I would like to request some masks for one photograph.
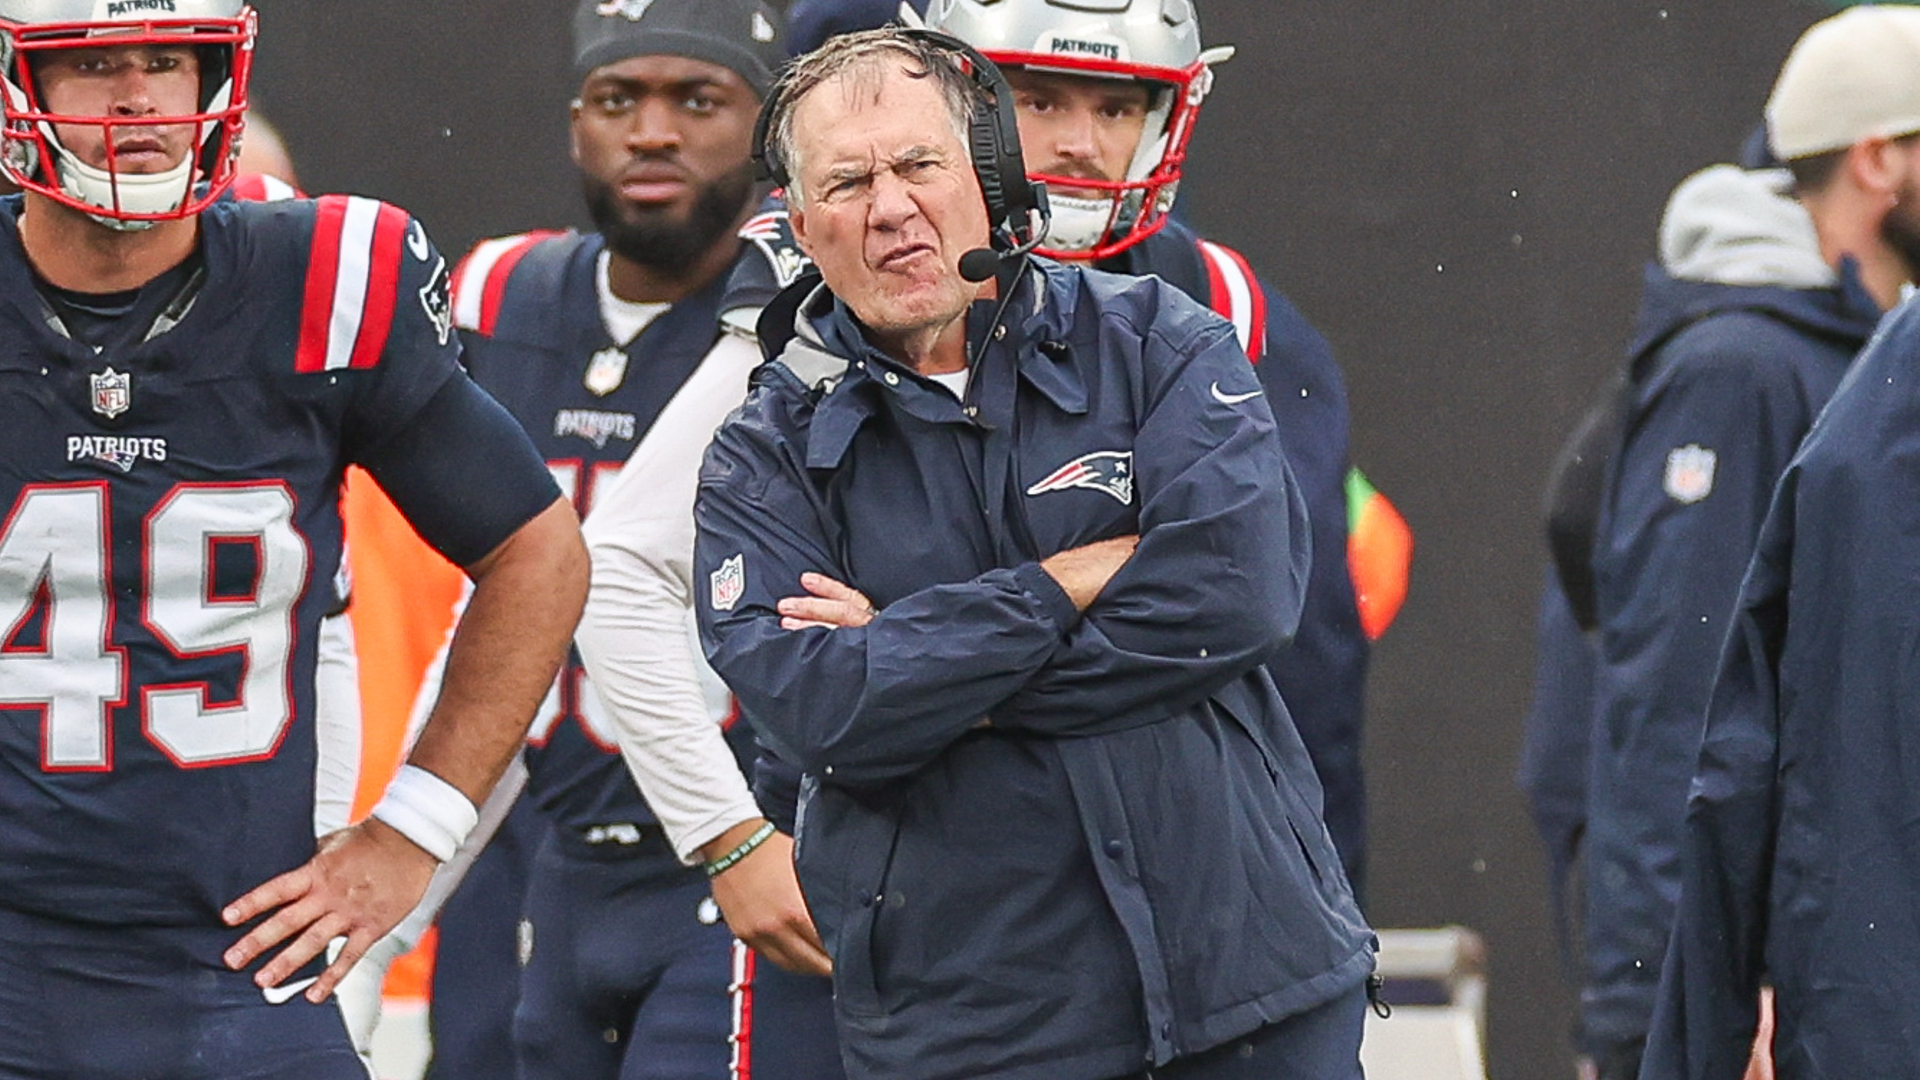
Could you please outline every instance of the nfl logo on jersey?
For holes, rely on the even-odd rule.
[[[739,554],[723,561],[721,567],[710,574],[711,606],[718,611],[731,611],[744,593],[744,554]]]
[[[112,419],[127,411],[130,406],[130,375],[117,372],[109,366],[104,372],[90,375],[92,411],[108,419]]]

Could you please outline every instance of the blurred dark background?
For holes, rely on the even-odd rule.
[[[1539,523],[1540,491],[1554,451],[1622,351],[1663,201],[1672,186],[1693,169],[1732,157],[1757,120],[1774,73],[1796,35],[1835,6],[1810,0],[1650,0],[1416,3],[1199,0],[1206,42],[1238,45],[1203,113],[1181,199],[1185,217],[1241,250],[1331,338],[1349,379],[1355,458],[1410,519],[1418,540],[1410,601],[1375,653],[1367,732],[1373,803],[1370,915],[1378,926],[1469,925],[1487,938],[1490,962],[1490,1052],[1492,1080],[1566,1077],[1573,994],[1555,949],[1539,852],[1513,777],[1531,675],[1533,608],[1545,558]],[[566,149],[566,0],[469,0],[459,5],[360,0],[256,0],[262,23],[254,104],[280,127],[308,190],[374,194],[415,211],[451,258],[485,236],[585,221]]]

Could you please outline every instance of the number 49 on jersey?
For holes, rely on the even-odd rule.
[[[271,757],[292,716],[291,671],[294,607],[308,579],[308,547],[294,526],[295,497],[282,483],[180,484],[162,498],[140,526],[138,593],[116,597],[108,485],[103,482],[26,487],[0,527],[0,706],[37,708],[42,714],[41,763],[45,771],[108,770],[114,762],[109,710],[130,700],[129,635],[138,635],[160,662],[139,679],[144,734],[157,748],[182,767],[212,766]],[[203,663],[194,679],[184,663],[223,656],[239,664],[237,694],[217,702]],[[122,602],[137,605],[137,613],[115,610]]]

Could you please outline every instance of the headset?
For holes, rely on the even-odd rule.
[[[960,258],[959,271],[969,281],[982,281],[1029,253],[1043,241],[1052,217],[1044,184],[1029,179],[1024,165],[1014,107],[1014,92],[996,65],[973,47],[950,35],[922,28],[896,28],[898,35],[922,42],[950,56],[974,89],[976,107],[969,111],[967,127],[971,164],[980,184],[990,223],[992,248],[971,249]],[[761,178],[786,188],[791,180],[784,163],[775,161],[768,144],[777,114],[791,108],[777,84],[764,100],[753,131],[751,157]]]

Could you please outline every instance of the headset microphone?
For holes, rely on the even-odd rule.
[[[1034,198],[1038,205],[1029,215],[1029,238],[1004,250],[996,250],[990,247],[976,248],[963,253],[958,262],[958,270],[963,279],[973,283],[980,283],[995,275],[1003,265],[1028,255],[1044,241],[1049,231],[1051,215],[1044,184],[1033,183]]]
[[[1002,254],[991,249],[982,247],[970,250],[964,253],[959,260],[958,269],[962,278],[969,282],[976,283],[984,282],[995,274],[999,267],[1003,258]]]

